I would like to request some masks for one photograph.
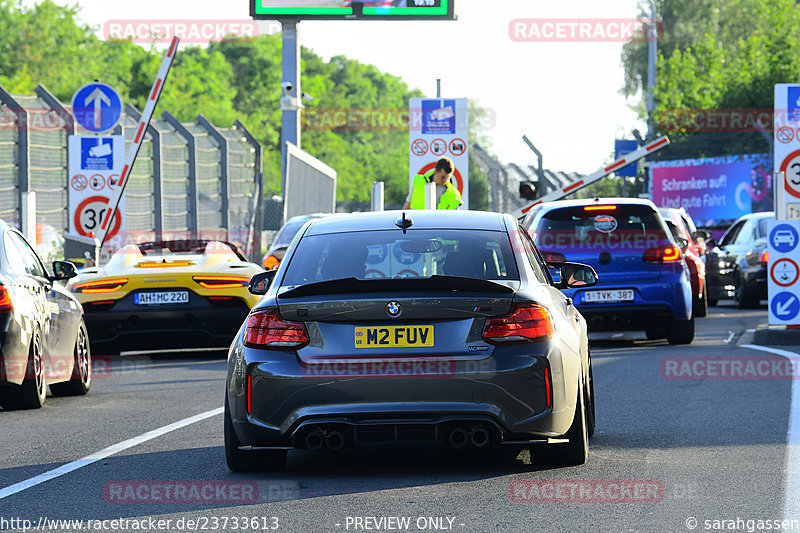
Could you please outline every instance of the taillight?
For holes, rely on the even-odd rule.
[[[12,302],[8,290],[4,286],[0,285],[0,312],[9,312],[15,310]]]
[[[485,341],[494,344],[511,344],[541,341],[549,339],[553,336],[554,331],[552,321],[548,310],[543,306],[533,304],[513,307],[511,313],[503,317],[487,319],[482,336]]]
[[[593,206],[588,206],[584,207],[585,212],[586,211],[612,211],[617,209],[617,205],[591,205]]]
[[[566,262],[566,257],[562,253],[556,252],[540,251],[545,261],[548,262],[557,263]]]
[[[271,270],[279,265],[280,261],[273,255],[269,255],[264,257],[263,261],[263,265],[266,270]]]
[[[766,250],[762,252],[759,258],[759,262],[762,263],[768,263],[769,259],[768,254],[768,250]]]
[[[251,278],[239,276],[229,276],[217,275],[209,276],[205,276],[193,276],[192,279],[202,287],[208,289],[227,289],[247,287]]]
[[[249,373],[247,376],[247,399],[246,397],[247,405],[247,415],[251,414],[252,408],[252,379]]]
[[[549,367],[546,367],[544,371],[545,382],[546,398],[546,404],[549,409],[552,403],[551,388],[551,383],[550,376]]]
[[[117,278],[115,279],[106,279],[76,284],[71,287],[71,291],[87,294],[92,294],[111,293],[119,291],[128,282],[128,278]]]
[[[664,246],[650,248],[645,251],[643,255],[643,260],[647,263],[663,263],[680,261],[682,258],[681,249],[674,245],[666,245]]]
[[[168,261],[156,262],[158,261],[152,262],[142,262],[135,265],[136,268],[155,268],[178,267],[186,267],[194,265],[194,263],[190,261],[176,261],[166,262]]]
[[[251,347],[266,349],[299,349],[309,344],[309,338],[305,326],[302,322],[294,322],[284,321],[280,316],[277,310],[267,310],[251,314],[248,318],[245,333],[244,345]]]

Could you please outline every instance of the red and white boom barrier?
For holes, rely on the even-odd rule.
[[[545,202],[556,201],[593,183],[613,172],[625,166],[651,154],[658,150],[667,146],[670,142],[666,136],[662,136],[654,141],[641,147],[634,151],[627,154],[622,158],[605,167],[598,170],[562,188],[547,194],[528,206],[513,211],[512,215],[519,219],[523,218],[529,210],[538,205]]]
[[[105,241],[114,216],[117,210],[131,171],[142,144],[156,106],[163,90],[169,72],[172,66],[180,40],[178,37],[174,37],[163,59],[154,84],[141,116],[135,136],[127,154],[125,164],[122,170],[116,191],[109,202],[109,207],[101,224],[98,237],[101,248]]]

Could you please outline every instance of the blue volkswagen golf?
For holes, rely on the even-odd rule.
[[[690,277],[680,245],[675,241],[654,204],[647,200],[625,198],[595,199],[550,202],[538,205],[528,213],[524,222],[546,260],[551,263],[578,262],[590,265],[597,271],[599,283],[590,289],[575,288],[564,291],[587,320],[590,331],[611,331],[644,330],[649,340],[665,338],[672,344],[690,344],[694,337],[694,323]]]

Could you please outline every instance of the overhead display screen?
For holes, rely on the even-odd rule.
[[[346,0],[251,0],[251,16],[255,19],[278,19],[283,18],[340,20],[347,19],[391,20],[406,19],[413,20],[436,19],[454,19],[453,4],[455,0],[392,0],[370,1]]]

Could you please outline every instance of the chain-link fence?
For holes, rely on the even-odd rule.
[[[124,218],[125,234],[117,243],[180,238],[206,238],[227,240],[239,246],[253,259],[260,261],[261,245],[260,197],[262,193],[261,146],[238,120],[231,128],[218,128],[200,114],[194,122],[181,122],[167,112],[152,120],[125,190]],[[40,84],[33,95],[14,95],[0,87],[0,218],[21,228],[23,195],[31,191],[36,192],[36,223],[60,234],[66,234],[70,228],[68,149],[68,137],[76,133],[76,126],[67,108]],[[111,133],[124,136],[127,150],[136,134],[140,112],[128,104],[119,124]]]

